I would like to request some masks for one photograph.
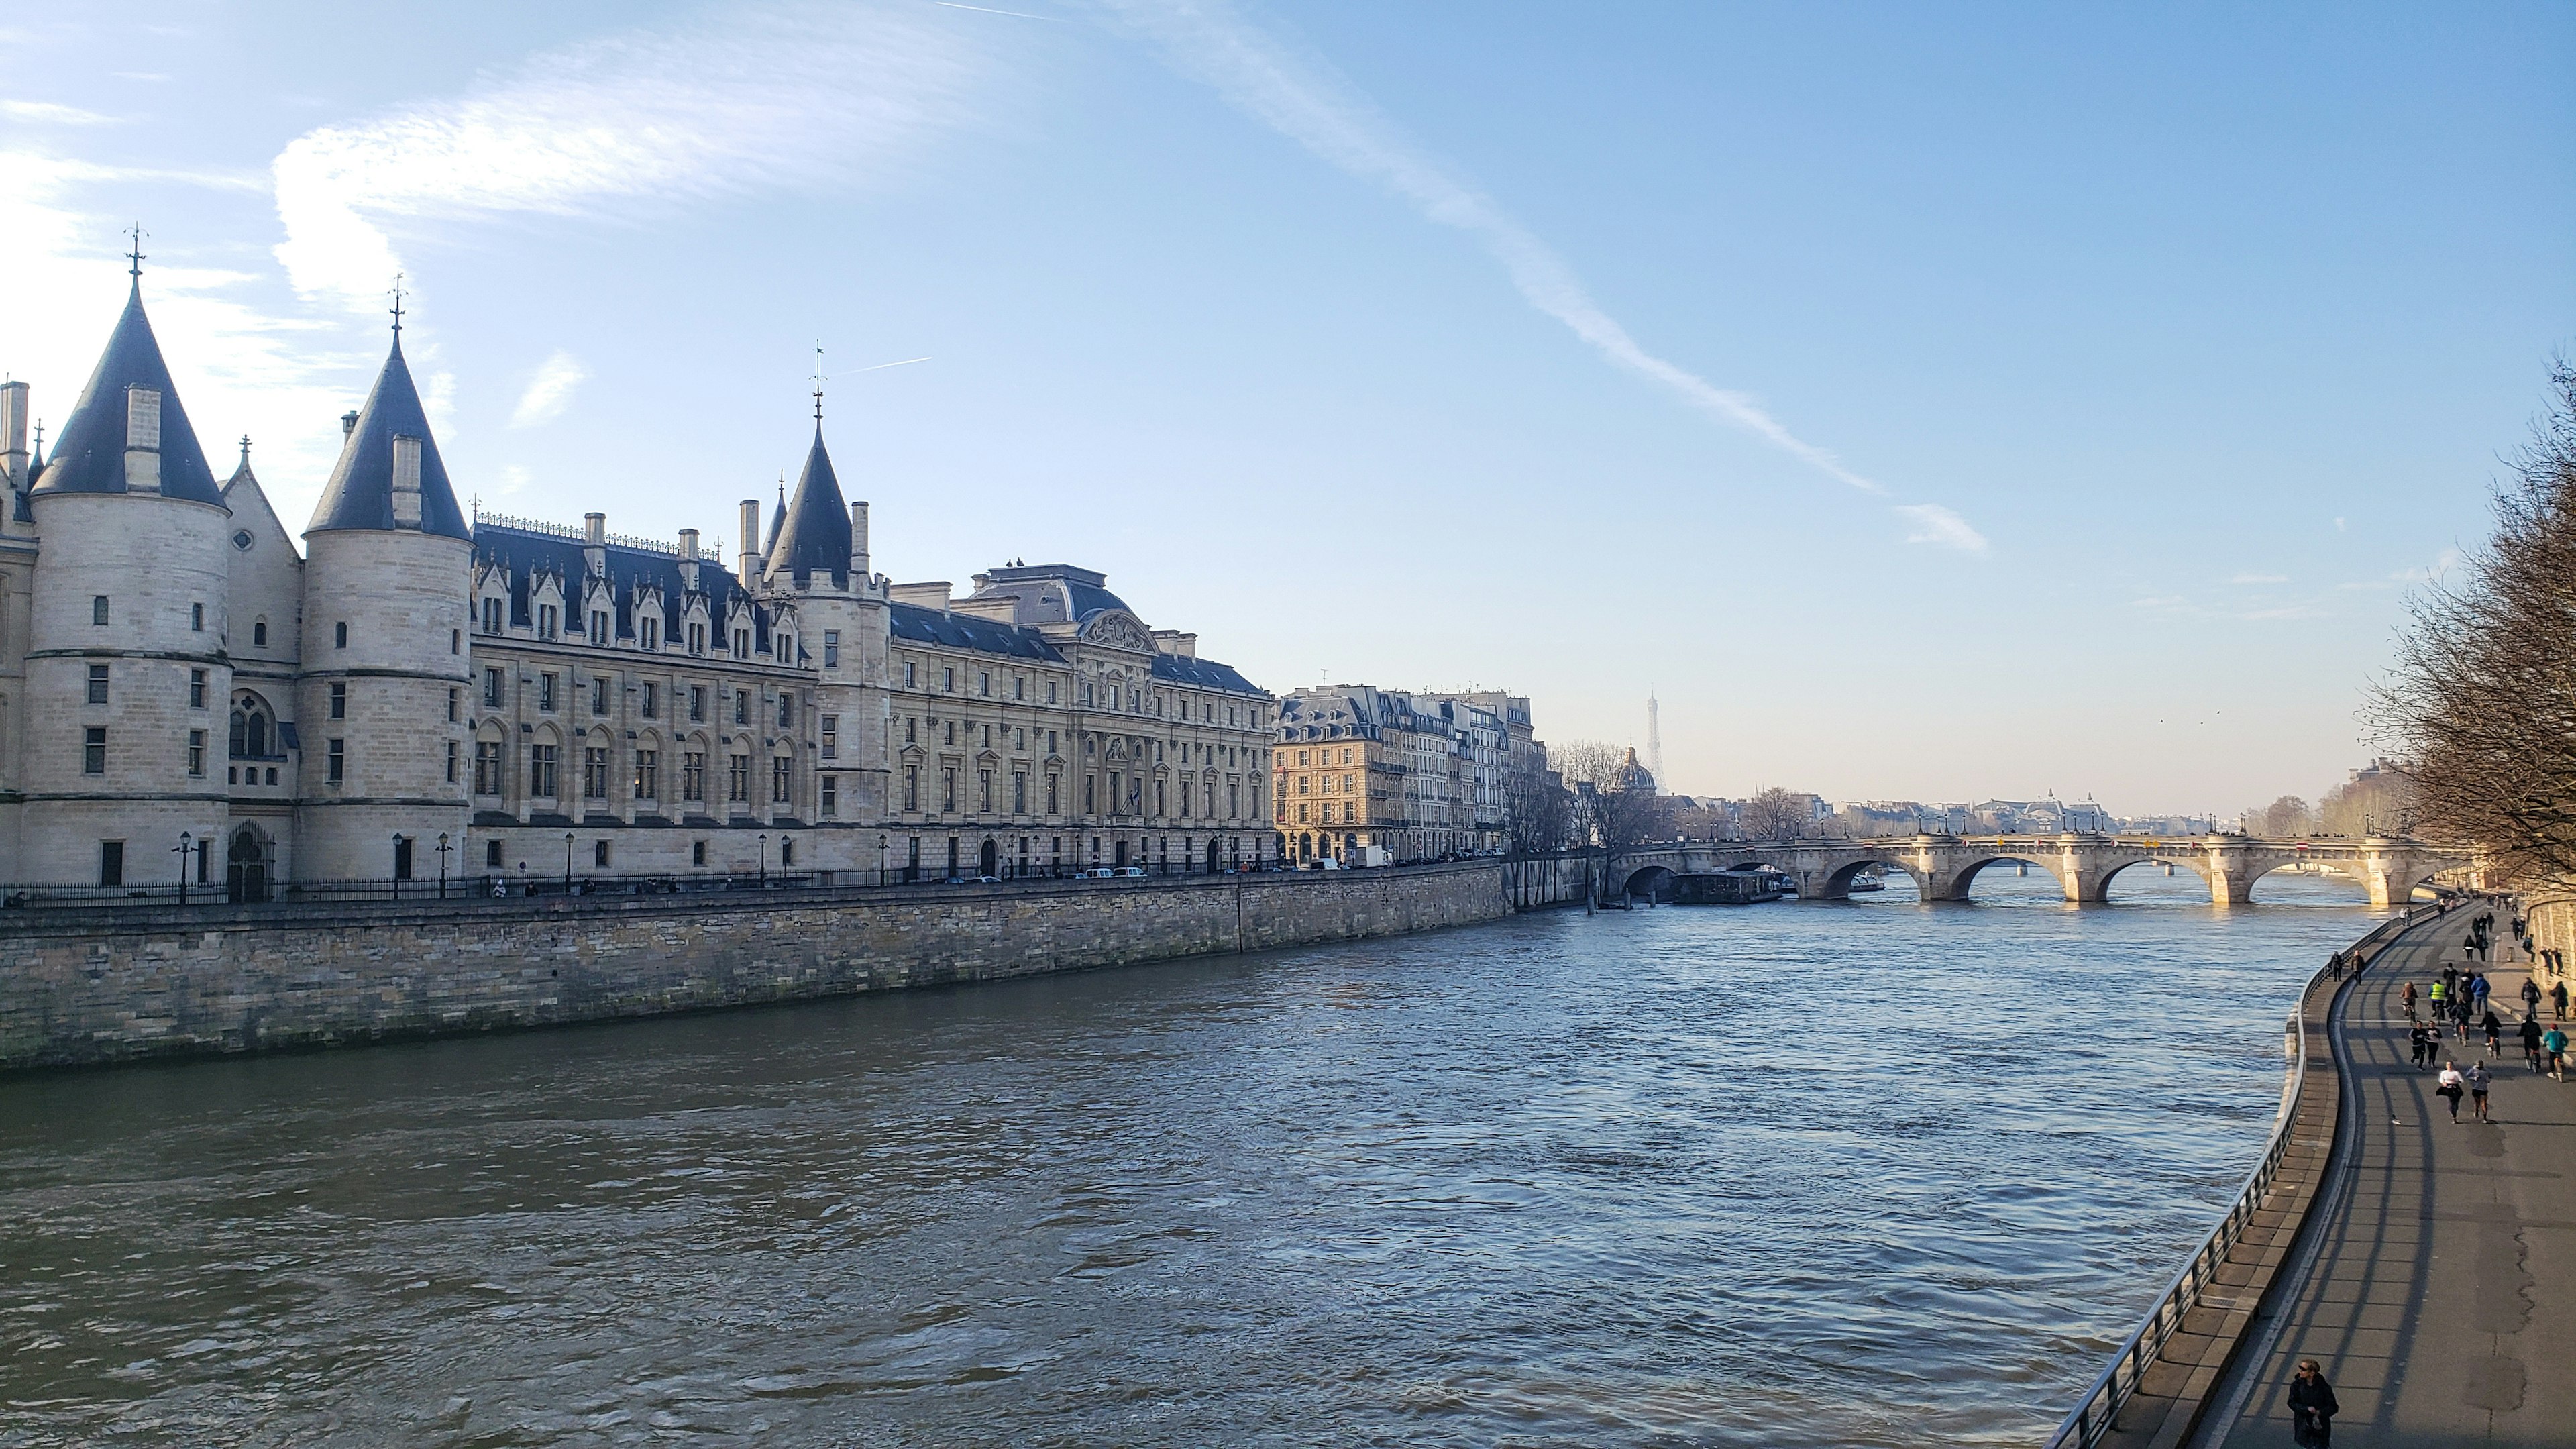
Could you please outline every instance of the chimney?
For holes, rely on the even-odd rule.
[[[397,528],[418,530],[422,525],[421,471],[422,438],[396,434],[392,440],[393,453],[391,499],[394,523]]]
[[[11,487],[22,491],[33,482],[27,475],[29,461],[27,443],[30,389],[25,381],[11,381],[0,385],[0,468],[4,468]]]
[[[699,531],[693,528],[681,529],[678,535],[680,556],[684,561],[694,563],[699,559]]]
[[[850,504],[852,551],[851,569],[854,590],[865,591],[870,576],[869,505],[865,500]]]
[[[607,539],[604,512],[593,511],[584,514],[584,552],[588,573],[593,577],[604,577],[606,561],[605,552]]]
[[[342,418],[344,439],[352,433],[359,416],[358,411],[352,410],[345,413]]]
[[[739,581],[746,589],[756,584],[761,567],[761,556],[758,545],[760,534],[760,502],[755,498],[741,500],[739,507],[739,520],[741,531],[741,548],[739,554]]]
[[[161,490],[160,455],[160,419],[162,395],[158,390],[131,385],[127,390],[127,415],[125,464],[127,492],[135,494],[159,494]]]

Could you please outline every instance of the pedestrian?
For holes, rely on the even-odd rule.
[[[2446,968],[2442,978],[2432,981],[2428,987],[2430,1014],[2437,1023],[2444,1020],[2448,1015],[2447,996],[2453,974]]]
[[[2432,1028],[2419,1024],[2412,1027],[2409,1034],[2412,1064],[2418,1071],[2429,1065],[2436,1055],[2436,1033]]]
[[[2471,993],[2474,1009],[2481,1011],[2485,1010],[2490,992],[2490,984],[2486,974],[2480,973],[2473,978]]]
[[[2484,1013],[2481,1024],[2487,1041],[2488,1054],[2491,1058],[2500,1056],[2501,1023],[2496,1013],[2491,1008]]]
[[[2344,954],[2339,951],[2331,954],[2328,965],[2329,980],[2340,981],[2343,975],[2344,963]]]
[[[2543,1035],[2542,1046],[2548,1058],[2549,1073],[2553,1081],[2563,1081],[2564,1054],[2569,1040],[2563,1028],[2554,1025]]]
[[[2533,978],[2527,975],[2520,992],[2524,1004],[2524,1012],[2526,1016],[2536,1016],[2543,993]]]
[[[2456,1126],[2466,1080],[2454,1062],[2447,1062],[2438,1077],[2437,1093],[2446,1099],[2451,1120]]]
[[[2530,1071],[2536,1074],[2543,1070],[2542,1061],[2543,1031],[2536,1015],[2526,1015],[2520,1024],[2518,1032]]]
[[[2553,1019],[2562,1023],[2565,1019],[2569,995],[2566,983],[2562,979],[2553,983],[2550,994],[2553,1005]]]
[[[2490,1086],[2493,1078],[2482,1062],[2472,1062],[2464,1077],[2479,1122],[2484,1123],[2491,1121],[2488,1110]]]
[[[2340,1411],[2333,1389],[2323,1376],[2320,1363],[2312,1359],[2302,1359],[2288,1390],[2287,1402],[2292,1415],[2295,1444],[2322,1449],[2330,1444],[2331,1420]]]
[[[2412,1024],[2418,1020],[2418,992],[2415,984],[2411,980],[2404,983],[2401,996],[2408,1021]]]

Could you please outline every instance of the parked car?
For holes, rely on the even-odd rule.
[[[1143,868],[1134,866],[1118,868],[1113,872],[1116,876],[1123,878],[1143,878],[1148,874]]]
[[[1117,873],[1113,868],[1105,867],[1096,867],[1080,872],[1080,878],[1101,879],[1108,879],[1114,877]]]

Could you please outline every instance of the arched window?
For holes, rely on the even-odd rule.
[[[237,759],[264,759],[273,757],[276,734],[273,714],[265,702],[256,696],[245,694],[234,700],[229,723],[229,755]]]

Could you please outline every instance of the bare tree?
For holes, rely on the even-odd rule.
[[[2267,838],[2291,838],[2311,833],[2312,815],[2306,800],[2296,796],[2282,795],[2269,805],[2250,809],[2243,813],[2242,826],[2246,834]]]
[[[1603,873],[1612,861],[1650,839],[1659,813],[1651,782],[1636,765],[1632,753],[1597,741],[1577,740],[1550,747],[1550,763],[1569,787],[1577,843],[1596,850]]]
[[[2406,835],[2414,828],[2415,800],[2412,776],[2384,764],[2376,764],[2373,769],[2329,791],[2317,804],[2317,828],[2323,833],[2337,836]]]
[[[1754,840],[1796,839],[1806,834],[1811,823],[1809,808],[1804,797],[1780,787],[1763,787],[1746,803],[1741,813],[1742,830],[1746,838]]]
[[[2410,769],[2424,834],[2485,849],[2492,874],[2511,882],[2576,875],[2576,688],[2576,371],[2562,359],[2553,370],[2551,408],[2494,499],[2495,534],[2453,577],[2437,577],[2416,594],[2391,673],[2373,689],[2369,715]]]
[[[1572,826],[1570,798],[1560,776],[1555,771],[1533,768],[1514,770],[1508,778],[1506,802],[1508,839],[1513,852],[1525,855],[1540,854],[1563,849],[1569,844]]]

